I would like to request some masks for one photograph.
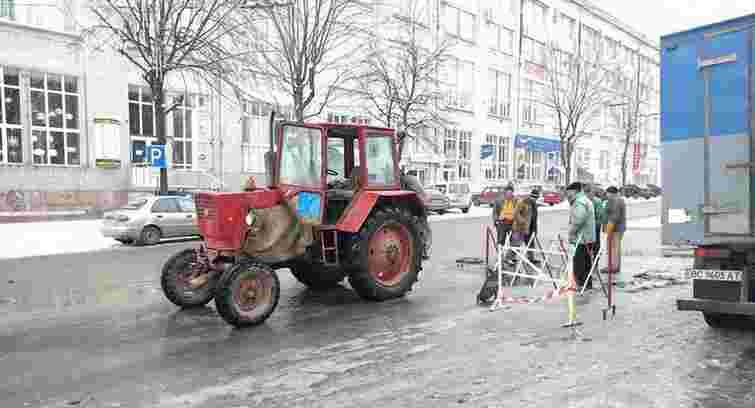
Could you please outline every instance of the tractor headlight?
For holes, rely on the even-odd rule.
[[[246,223],[249,227],[253,226],[256,221],[256,213],[254,209],[249,209],[247,214],[245,218]]]

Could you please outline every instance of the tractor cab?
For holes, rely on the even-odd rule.
[[[301,124],[284,122],[278,125],[278,155],[276,177],[276,184],[287,197],[304,192],[313,206],[307,209],[308,213],[299,212],[315,224],[337,225],[359,191],[400,190],[396,139],[394,131],[389,129],[360,126],[328,124]]]

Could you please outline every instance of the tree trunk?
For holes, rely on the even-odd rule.
[[[164,85],[164,81],[158,78],[153,78],[150,82],[150,86],[153,95],[155,122],[155,135],[157,139],[157,144],[167,146],[166,131],[165,108],[164,104],[165,98]],[[165,194],[168,190],[168,185],[167,168],[160,168],[159,185],[159,192]],[[168,150],[165,148],[166,155]]]
[[[621,186],[626,185],[627,173],[627,167],[628,152],[630,139],[630,135],[626,135],[622,157],[621,170]]]
[[[303,89],[300,87],[296,87],[294,90],[293,96],[295,120],[298,122],[303,123],[304,121],[304,111],[303,100],[304,102]]]

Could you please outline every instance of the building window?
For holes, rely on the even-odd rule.
[[[535,127],[542,127],[542,119],[539,111],[540,99],[542,97],[543,89],[542,85],[532,80],[524,80],[522,91],[522,120],[525,125],[538,125]]]
[[[129,116],[129,130],[132,148],[131,153],[132,163],[137,166],[146,166],[148,161],[147,154],[147,146],[158,143],[154,131],[155,127],[154,108],[152,94],[150,88],[131,85],[129,85],[128,90]]]
[[[242,171],[246,173],[255,173],[260,174],[265,173],[264,154],[269,148],[269,120],[267,117],[269,114],[269,106],[265,103],[254,101],[243,103],[242,120]]]
[[[526,34],[535,36],[542,39],[545,35],[546,19],[546,6],[532,0],[525,0],[523,5],[524,23],[524,30]]]
[[[441,74],[441,81],[444,89],[446,105],[451,108],[469,111],[473,110],[472,102],[474,94],[474,65],[472,62],[464,61],[451,57],[442,65]]]
[[[471,176],[471,149],[472,131],[467,131],[448,128],[444,130],[444,153],[447,169],[453,165],[457,179],[462,180],[468,180]]]
[[[597,58],[601,55],[602,51],[602,44],[599,32],[587,26],[583,25],[582,28],[582,38],[583,58],[590,59]]]
[[[563,13],[559,13],[554,10],[553,13],[553,18],[555,34],[554,37],[562,49],[569,50],[573,50],[574,46],[576,43],[577,37],[576,20]]]
[[[173,145],[173,167],[183,169],[191,169],[193,164],[193,144],[196,139],[197,117],[198,111],[206,109],[206,96],[198,95],[181,94],[172,96],[172,105],[173,109],[170,113],[171,119],[169,123],[172,127]]]
[[[606,170],[610,168],[610,152],[608,151],[601,151],[600,154],[600,170]]]
[[[482,162],[482,169],[485,179],[491,181],[504,181],[508,180],[508,157],[509,153],[510,139],[506,137],[488,134],[485,139],[485,143],[494,146],[493,155]]]
[[[0,18],[6,18],[11,20],[15,20],[15,0],[0,0]]]
[[[510,97],[511,77],[509,74],[490,69],[489,72],[489,84],[491,93],[489,103],[489,114],[496,116],[508,118],[510,117]]]
[[[576,160],[578,165],[586,169],[590,169],[591,155],[591,150],[588,148],[576,148]]]
[[[20,79],[19,70],[14,68],[0,66],[0,164],[11,163],[22,163],[23,159],[22,130],[21,122],[20,97]]]
[[[491,47],[493,50],[503,52],[507,54],[513,54],[514,32],[498,24],[493,23],[489,24]]]
[[[459,38],[465,41],[473,43],[475,42],[476,23],[476,16],[473,14],[447,4],[443,4],[443,21],[446,33]]]
[[[63,165],[76,166],[80,164],[79,99],[78,82],[76,77],[59,75],[46,73],[32,72],[30,84],[30,109],[32,117],[32,149],[33,163],[39,165]]]
[[[546,49],[545,44],[539,42],[531,38],[524,38],[522,45],[523,49],[522,52],[524,56],[527,61],[539,65],[545,65],[546,61]]]

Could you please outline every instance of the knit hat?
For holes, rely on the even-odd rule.
[[[578,191],[582,191],[582,183],[578,182],[572,182],[566,189],[567,191],[572,190]]]
[[[607,193],[611,193],[615,194],[618,193],[618,189],[614,186],[609,186],[606,191]]]

